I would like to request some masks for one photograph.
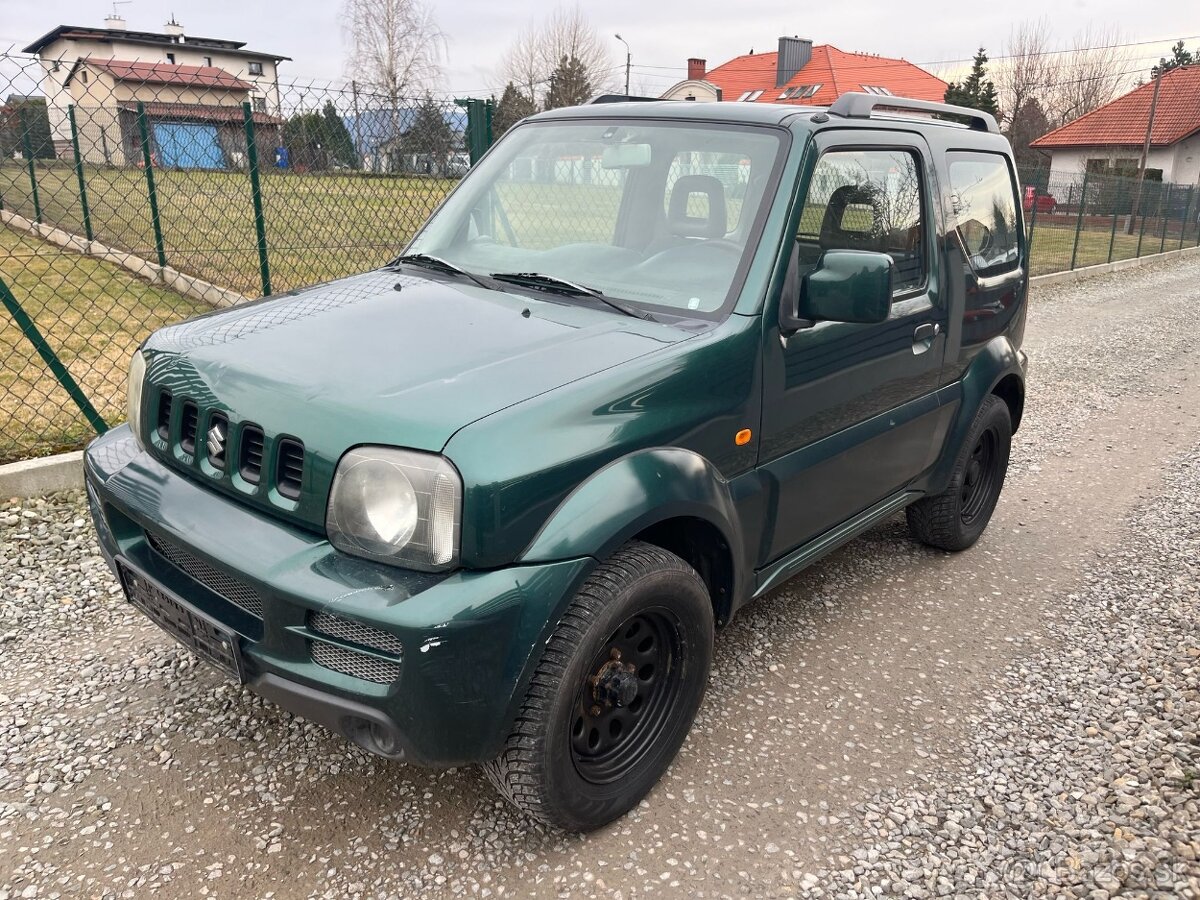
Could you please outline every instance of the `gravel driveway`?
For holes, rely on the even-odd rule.
[[[1200,897],[1200,328],[1200,257],[1194,255],[1077,284],[1034,291],[1026,343],[1032,359],[1030,394],[1004,496],[989,531],[973,550],[951,557],[908,540],[901,516],[875,529],[752,606],[719,636],[713,682],[695,728],[671,772],[634,814],[591,837],[567,836],[531,825],[499,801],[474,769],[432,773],[376,759],[226,683],[127,607],[97,552],[79,495],[0,504],[0,900],[21,897],[302,897],[306,896],[633,897]]]

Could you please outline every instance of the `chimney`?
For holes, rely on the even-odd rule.
[[[171,20],[164,25],[164,33],[171,38],[174,43],[182,43],[184,32],[183,26],[176,21],[172,15]]]
[[[127,26],[126,20],[115,12],[105,17],[105,27],[110,30],[122,31],[126,30]]]
[[[704,80],[706,73],[706,60],[698,58],[689,58],[687,62],[687,76],[688,80]]]
[[[778,40],[776,87],[781,87],[791,80],[812,58],[813,42],[809,39],[801,39],[797,37],[785,37],[781,36]]]

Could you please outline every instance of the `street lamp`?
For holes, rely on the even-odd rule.
[[[629,97],[630,89],[631,51],[628,42],[623,39],[621,35],[618,33],[614,36],[626,46],[625,87],[625,95]]]

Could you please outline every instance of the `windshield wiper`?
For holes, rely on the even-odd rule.
[[[392,264],[405,264],[419,266],[451,274],[459,275],[467,278],[485,289],[494,290],[496,287],[479,276],[449,261],[433,255],[422,253],[413,253],[399,256]]]
[[[639,310],[607,296],[598,290],[569,280],[546,274],[533,272],[492,273],[491,277],[496,280],[533,288],[549,290],[568,295],[585,296],[598,301],[625,315],[649,321],[657,321],[650,313]]]

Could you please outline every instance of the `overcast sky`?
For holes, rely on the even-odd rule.
[[[750,3],[708,0],[587,0],[581,5],[600,33],[611,41],[614,75],[623,79],[624,47],[611,35],[619,31],[633,48],[633,88],[656,95],[683,77],[688,56],[706,57],[711,67],[743,52],[774,50],[779,34],[795,34],[845,49],[907,58],[945,75],[951,67],[932,63],[969,57],[980,44],[999,54],[1013,23],[1045,16],[1055,40],[1065,45],[1074,33],[1088,25],[1120,28],[1126,42],[1168,39],[1167,43],[1130,47],[1131,68],[1148,69],[1176,38],[1186,38],[1193,49],[1200,48],[1200,4],[1194,0],[1161,0],[1132,6],[1128,0],[1007,0],[997,3],[951,3],[944,0],[855,0],[851,2],[802,4],[787,0],[756,0]],[[245,41],[249,47],[292,57],[281,69],[281,78],[339,80],[344,74],[344,46],[337,0],[293,0],[267,3],[260,0],[135,0],[119,7],[132,29],[159,30],[173,13],[191,34]],[[442,89],[450,93],[481,95],[497,86],[497,63],[512,38],[552,6],[532,0],[442,0],[433,4],[436,16],[450,39]],[[112,5],[98,0],[0,0],[0,49],[14,43],[19,48],[59,24],[100,26]]]

